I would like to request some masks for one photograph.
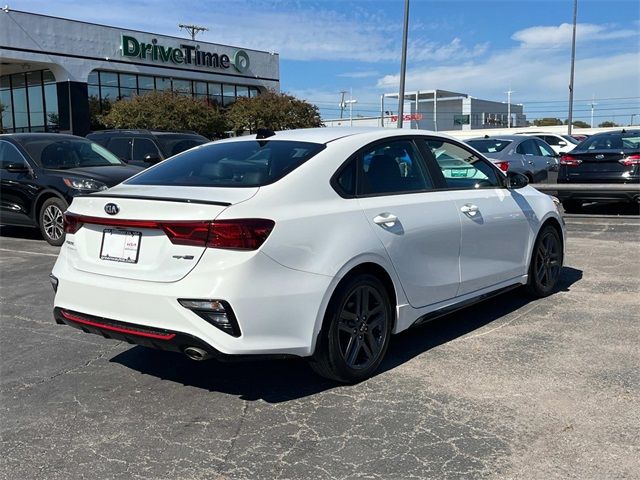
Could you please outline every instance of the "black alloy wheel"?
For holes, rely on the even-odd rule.
[[[350,278],[337,289],[331,302],[327,314],[327,325],[322,333],[311,364],[315,371],[325,377],[343,382],[355,382],[368,377],[376,370],[383,358],[388,346],[393,316],[388,294],[383,284],[373,275],[366,274]]]
[[[539,234],[534,246],[529,273],[529,277],[527,287],[528,292],[536,297],[541,297],[548,296],[555,288],[562,270],[563,258],[562,243],[559,235],[556,229],[548,225],[546,225]]]
[[[582,206],[583,202],[578,200],[563,200],[562,203],[563,208],[566,213],[578,213],[582,210]]]
[[[39,225],[41,233],[46,241],[53,246],[61,246],[64,242],[65,237],[63,223],[63,213],[67,210],[67,205],[65,201],[55,197],[53,197],[46,200],[41,207],[39,215]]]

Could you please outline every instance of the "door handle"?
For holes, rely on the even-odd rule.
[[[529,164],[534,165],[534,161],[528,161]]]
[[[397,216],[387,212],[384,212],[374,217],[373,222],[378,225],[381,225],[387,227],[391,227],[395,224],[398,219]]]
[[[475,216],[479,211],[479,207],[473,204],[464,204],[460,209],[461,212],[466,214],[471,217]]]

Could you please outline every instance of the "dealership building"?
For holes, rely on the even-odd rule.
[[[467,94],[438,89],[432,90],[425,89],[412,92],[406,92],[404,96],[404,103],[403,128],[414,129],[423,129],[435,131],[445,131],[487,129],[510,127],[527,127],[527,122],[523,104],[518,104],[479,99]],[[325,126],[380,126],[392,128],[397,128],[398,93],[388,93],[380,96],[380,116],[372,117],[359,117],[347,119],[324,120]]]
[[[279,91],[279,56],[274,53],[120,28],[13,10],[6,7],[0,10],[0,101],[3,110],[0,128],[4,133],[38,131],[58,131],[84,135],[90,131],[90,110],[102,110],[113,101],[155,90],[171,90],[197,98],[207,99],[222,106],[230,105],[239,97],[253,97],[268,89]]]

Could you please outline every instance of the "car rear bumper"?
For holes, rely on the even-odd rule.
[[[215,262],[205,254],[193,271],[182,280],[164,283],[117,278],[76,270],[66,258],[64,247],[53,271],[58,283],[54,304],[56,321],[111,338],[166,350],[181,351],[188,346],[201,348],[217,358],[232,355],[284,355],[311,356],[318,325],[321,305],[331,282],[331,277],[298,271],[282,266],[264,254],[258,252],[247,260],[226,271],[216,270]],[[204,299],[225,301],[230,306],[240,329],[240,336],[233,336],[210,323],[195,312],[181,305],[177,299]],[[71,317],[62,315],[64,311],[71,312]]]

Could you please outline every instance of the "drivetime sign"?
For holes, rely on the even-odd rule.
[[[152,39],[150,43],[142,42],[135,38],[124,34],[121,37],[121,55],[125,57],[133,57],[166,63],[182,64],[216,68],[228,69],[232,66],[238,71],[242,73],[248,70],[250,64],[248,54],[242,50],[237,50],[232,59],[226,54],[220,54],[213,52],[202,51],[199,46],[184,44],[180,44],[179,48],[175,47],[168,47],[158,44],[157,39]]]

